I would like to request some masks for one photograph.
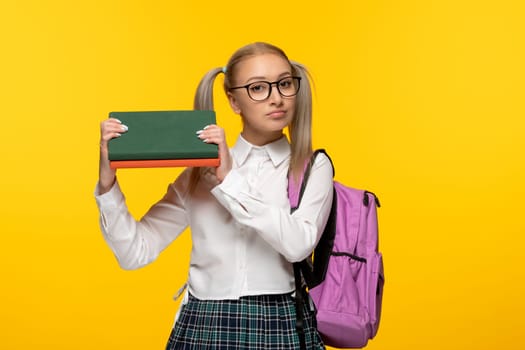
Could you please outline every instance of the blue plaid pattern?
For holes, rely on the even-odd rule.
[[[268,349],[277,350],[300,349],[299,339],[296,328],[295,301],[289,293],[282,295],[266,295],[242,297],[238,300],[200,300],[190,295],[188,303],[182,307],[181,313],[170,335],[166,350],[182,350],[215,349],[226,350],[237,349],[264,350]],[[321,339],[315,327],[315,320],[311,311],[304,308],[305,337],[307,349],[325,349]]]

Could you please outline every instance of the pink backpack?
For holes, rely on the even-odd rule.
[[[298,306],[301,304],[305,287],[300,283],[305,282],[316,310],[317,328],[325,344],[329,346],[341,348],[362,348],[377,334],[381,312],[384,278],[382,254],[378,250],[378,227],[376,207],[380,206],[378,199],[373,193],[348,187],[334,180],[334,198],[329,218],[321,239],[313,253],[313,259],[309,258],[294,265],[298,301]],[[298,207],[307,182],[310,170],[317,154],[321,152],[328,156],[324,150],[316,150],[305,170],[300,189],[289,179],[288,192],[292,211]],[[297,326],[303,349],[304,347],[304,333],[302,329],[302,311],[297,307]]]

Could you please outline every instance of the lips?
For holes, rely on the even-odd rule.
[[[283,110],[275,110],[267,114],[269,117],[274,118],[279,118],[285,116],[286,112]]]

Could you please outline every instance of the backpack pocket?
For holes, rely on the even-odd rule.
[[[384,271],[382,255],[381,253],[376,253],[371,257],[369,259],[368,273],[369,279],[368,288],[370,288],[367,294],[368,298],[367,302],[368,304],[370,318],[371,332],[371,337],[375,336],[379,326],[379,322],[381,314],[382,304],[383,289],[385,281],[384,276]]]
[[[335,254],[330,259],[325,280],[319,285],[309,291],[311,297],[316,306],[317,312],[317,327],[325,342],[336,347],[364,347],[370,337],[370,329],[368,325],[368,319],[364,292],[366,283],[367,263],[361,260],[356,260],[345,254]]]

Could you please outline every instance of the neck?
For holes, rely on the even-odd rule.
[[[258,133],[256,134],[247,132],[244,129],[241,133],[242,137],[247,141],[253,145],[258,146],[263,146],[267,144],[271,143],[279,139],[284,135],[281,130],[279,131],[274,132],[266,134],[262,134]]]

